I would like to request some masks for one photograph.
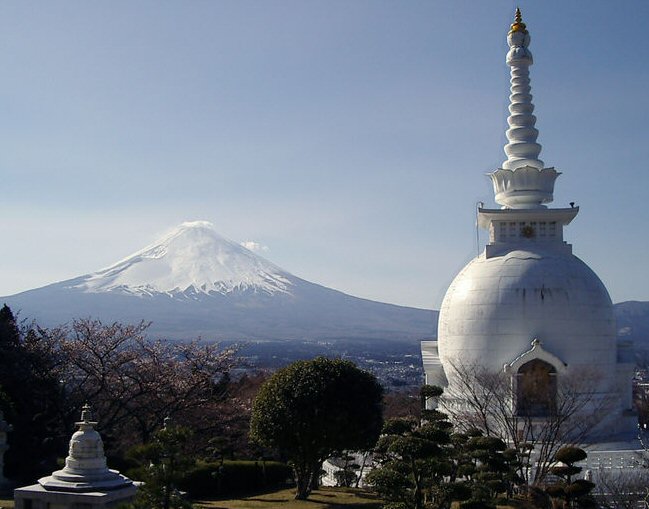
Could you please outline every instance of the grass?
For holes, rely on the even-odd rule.
[[[361,490],[334,488],[323,488],[313,491],[306,501],[294,500],[295,489],[286,489],[266,494],[252,496],[240,499],[196,502],[196,508],[223,509],[333,509],[380,509],[382,505],[381,501],[374,495]]]
[[[240,499],[208,501],[194,501],[195,508],[206,509],[343,509],[380,509],[382,505],[381,501],[374,495],[361,490],[338,488],[322,488],[313,492],[306,501],[294,500],[294,489],[286,489],[270,493],[252,496]],[[14,508],[14,502],[10,499],[0,499],[0,509]]]

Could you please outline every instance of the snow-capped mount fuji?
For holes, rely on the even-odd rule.
[[[209,222],[196,221],[182,224],[158,241],[108,267],[92,273],[0,299],[25,318],[32,319],[45,326],[53,326],[81,317],[98,318],[105,322],[128,322],[151,321],[150,334],[173,339],[186,339],[201,336],[207,339],[232,340],[372,340],[415,341],[436,335],[437,312],[381,303],[355,297],[298,278],[242,246],[219,235]]]
[[[184,222],[160,240],[107,268],[83,277],[81,281],[72,287],[91,293],[114,291],[142,296],[162,293],[172,296],[220,293],[225,295],[231,292],[248,290],[264,292],[271,295],[275,293],[290,293],[290,274],[247,249],[219,235],[211,223],[204,221]]]

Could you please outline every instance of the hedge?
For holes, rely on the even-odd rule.
[[[199,462],[194,469],[189,472],[180,486],[183,491],[187,491],[192,498],[217,497],[257,492],[267,489],[274,489],[285,485],[292,477],[292,468],[285,464],[273,461],[224,461],[224,463],[217,462],[211,463]]]

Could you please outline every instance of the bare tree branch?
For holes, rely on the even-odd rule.
[[[517,408],[518,394],[512,375],[501,371],[491,371],[479,364],[466,364],[455,362],[449,367],[452,371],[451,382],[441,400],[442,408],[460,430],[478,429],[488,436],[498,436],[524,456],[528,450],[527,461],[522,463],[519,474],[531,484],[543,481],[552,465],[554,454],[564,445],[581,443],[591,435],[608,412],[613,404],[610,398],[598,393],[598,378],[595,372],[585,369],[573,369],[571,373],[559,376],[555,391],[552,395],[552,405],[547,407],[545,415],[536,415],[533,411]]]

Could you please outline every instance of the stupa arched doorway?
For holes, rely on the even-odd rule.
[[[518,416],[533,417],[546,417],[557,414],[557,372],[554,365],[537,358],[529,361],[520,366],[515,375],[515,411]]]

